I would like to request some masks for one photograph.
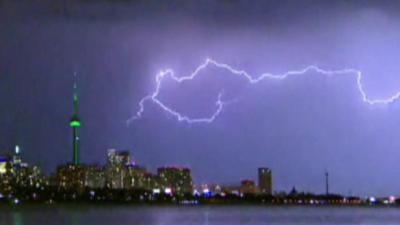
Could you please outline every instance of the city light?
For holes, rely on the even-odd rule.
[[[7,171],[6,167],[7,163],[3,161],[4,162],[0,161],[0,174],[3,174],[7,172]]]
[[[82,124],[78,121],[71,121],[70,124],[71,127],[80,127],[81,125]]]
[[[172,189],[170,188],[165,188],[164,191],[165,194],[172,194]]]
[[[17,144],[15,147],[15,154],[19,154],[20,152],[20,148]]]
[[[175,166],[157,168],[157,173],[153,174],[137,164],[133,165],[129,151],[121,151],[112,149],[107,151],[107,164],[103,166],[99,165],[67,164],[58,166],[55,174],[51,177],[43,176],[37,166],[30,166],[22,160],[15,150],[14,157],[3,158],[0,177],[0,200],[7,196],[6,200],[15,204],[32,201],[44,201],[48,203],[67,200],[80,201],[87,198],[91,201],[101,201],[114,200],[133,202],[177,202],[181,204],[198,204],[214,202],[220,203],[229,202],[255,202],[259,204],[330,205],[360,205],[364,204],[373,205],[387,205],[396,204],[396,196],[390,196],[386,198],[369,197],[364,199],[333,194],[325,195],[315,195],[297,191],[294,187],[290,193],[278,194],[272,194],[272,170],[265,167],[258,168],[258,182],[250,179],[244,179],[238,185],[226,186],[215,184],[202,184],[198,190],[193,183],[190,168]],[[26,193],[21,195],[14,191],[21,188],[26,189]],[[135,196],[125,195],[132,192]],[[121,196],[121,191],[126,194]]]
[[[376,202],[376,198],[374,197],[370,197],[369,200],[371,203],[375,203]]]

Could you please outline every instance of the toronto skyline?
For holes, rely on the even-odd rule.
[[[19,146],[24,160],[40,167],[46,175],[55,171],[57,166],[70,162],[89,164],[106,164],[106,153],[109,148],[129,151],[131,157],[150,171],[156,171],[158,167],[175,165],[190,168],[195,184],[210,183],[235,184],[244,179],[257,180],[257,168],[266,166],[273,171],[273,191],[290,191],[293,186],[304,192],[325,193],[325,173],[329,171],[329,188],[332,193],[362,196],[399,196],[400,182],[396,174],[400,168],[397,162],[400,157],[400,99],[400,67],[398,63],[400,31],[399,3],[394,1],[335,1],[300,1],[254,1],[251,5],[244,1],[205,1],[203,5],[193,1],[182,3],[147,3],[128,1],[70,1],[56,1],[51,4],[45,1],[0,1],[0,126],[0,155],[13,152],[15,144]],[[73,156],[73,150],[80,153]]]

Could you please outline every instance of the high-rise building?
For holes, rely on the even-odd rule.
[[[105,172],[103,167],[96,165],[90,165],[86,166],[85,186],[86,187],[97,189],[100,189],[105,187],[106,180],[105,177]]]
[[[13,156],[13,163],[14,167],[18,167],[16,168],[20,167],[22,162],[20,154],[20,148],[17,144],[15,147],[15,154]]]
[[[124,186],[125,184],[125,189],[135,189],[151,191],[155,188],[157,187],[155,180],[151,174],[147,172],[148,171],[144,168],[136,165],[131,165],[127,167],[127,175],[125,179]]]
[[[45,179],[40,170],[39,167],[35,166],[28,166],[27,163],[22,163],[21,165],[14,170],[14,179],[15,183],[18,187],[31,188],[39,188],[43,186],[45,182]]]
[[[189,168],[166,167],[162,167],[157,170],[158,181],[161,187],[162,188],[163,188],[166,193],[169,192],[180,195],[185,194],[192,194],[193,190],[193,185],[192,181],[191,172]]]
[[[68,164],[66,165],[62,165],[57,167],[56,174],[56,186],[61,190],[67,190],[71,191],[83,192],[83,191],[85,187],[86,176],[87,170],[85,166],[79,165]]]
[[[23,190],[22,188],[36,189],[40,189],[45,183],[45,177],[41,173],[39,167],[35,166],[29,166],[27,163],[23,162],[20,153],[20,149],[18,145],[15,148],[15,152],[13,156],[0,157],[0,194],[9,193],[7,194],[17,193],[14,191],[19,191]]]
[[[118,151],[115,149],[109,149],[107,153],[108,165],[122,165],[126,166],[131,165],[131,162],[130,155],[129,151]]]
[[[129,173],[128,168],[132,163],[131,163],[129,151],[118,151],[114,149],[109,149],[107,153],[108,162],[106,168],[105,174],[106,178],[106,185],[108,188],[115,189],[123,189],[129,187],[129,181],[127,184],[128,171]]]
[[[70,125],[72,129],[73,139],[72,143],[73,145],[73,155],[72,162],[75,166],[80,164],[80,142],[79,129],[81,125],[81,122],[79,118],[79,111],[78,113],[79,105],[79,98],[78,91],[77,78],[75,74],[74,78],[73,93],[73,108],[74,108],[72,117],[70,121]]]
[[[268,168],[259,168],[258,171],[258,185],[261,193],[266,194],[272,194],[272,171]]]

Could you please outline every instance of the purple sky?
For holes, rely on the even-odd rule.
[[[164,165],[191,166],[196,183],[234,183],[245,178],[256,178],[257,166],[267,166],[273,170],[275,190],[288,190],[294,185],[302,191],[324,192],[324,169],[331,173],[331,190],[345,194],[384,195],[399,194],[400,103],[372,106],[364,103],[358,91],[355,76],[340,76],[326,77],[314,72],[280,81],[267,80],[256,85],[249,85],[239,77],[211,67],[203,72],[198,80],[179,85],[166,79],[159,98],[181,112],[194,117],[208,115],[215,110],[214,100],[222,89],[233,101],[212,124],[189,124],[178,121],[155,105],[147,101],[144,116],[127,127],[125,122],[137,112],[139,99],[155,90],[154,78],[160,70],[170,68],[179,76],[186,76],[208,57],[247,71],[255,77],[265,72],[280,73],[313,65],[326,69],[354,68],[363,71],[363,87],[370,98],[387,98],[400,90],[400,66],[398,62],[400,49],[400,4],[395,1],[300,1],[228,1],[190,1],[172,1],[159,4],[142,1],[96,1],[42,1],[0,2],[0,149],[3,153],[19,144],[27,161],[40,165],[47,172],[54,171],[56,164],[68,162],[71,157],[71,133],[68,122],[72,112],[72,88],[73,72],[77,71],[81,78],[82,160],[87,163],[104,163],[107,148],[129,149],[136,160],[151,170]]]

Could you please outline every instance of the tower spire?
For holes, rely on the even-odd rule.
[[[73,94],[73,101],[74,111],[74,115],[78,115],[79,106],[79,102],[78,87],[78,79],[76,71],[74,74]]]
[[[72,159],[73,164],[78,165],[80,164],[80,146],[79,127],[81,126],[81,122],[79,118],[79,101],[78,88],[77,75],[75,71],[74,75],[73,94],[73,113],[72,117],[70,121],[70,125],[72,129],[73,133],[73,142],[72,140],[73,148],[73,161]]]

